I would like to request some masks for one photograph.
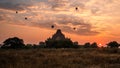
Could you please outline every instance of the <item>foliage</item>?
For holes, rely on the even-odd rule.
[[[30,49],[33,48],[33,45],[31,44],[27,44],[23,47],[26,49]]]
[[[98,48],[97,43],[95,42],[91,44],[88,42],[84,44],[83,47],[86,48]]]
[[[76,45],[74,45],[72,41],[70,39],[60,40],[53,40],[49,38],[50,39],[46,40],[46,47],[49,48],[74,48],[78,46]]]
[[[90,47],[90,43],[88,42],[89,43],[85,43],[83,47],[85,48],[89,48]]]
[[[96,42],[95,42],[91,44],[91,48],[97,48],[98,47]]]
[[[12,37],[14,38],[9,38],[4,41],[2,45],[0,45],[2,49],[3,48],[14,48],[12,49],[21,48],[29,49],[36,48],[98,48],[98,46],[96,42],[95,42],[91,44],[88,42],[83,45],[78,45],[78,42],[73,42],[69,39],[67,38],[63,40],[54,40],[50,38],[49,38],[44,42],[40,42],[38,45],[34,44],[27,44],[25,47],[24,41],[21,39],[17,37]],[[119,44],[115,41],[111,41],[113,42],[109,42],[107,45],[108,47],[113,48],[118,48],[120,45],[120,44]]]
[[[23,48],[25,45],[23,40],[18,38],[19,37],[12,37],[14,38],[10,38],[6,39],[3,43],[3,46],[0,48],[15,48],[13,49],[18,48]]]
[[[40,48],[45,48],[46,47],[46,43],[44,42],[40,42],[39,45]]]
[[[108,47],[113,48],[118,48],[119,46],[119,44],[115,41],[111,41],[113,42],[109,42],[107,45]]]

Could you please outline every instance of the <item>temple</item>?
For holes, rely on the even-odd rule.
[[[38,43],[42,46],[40,47],[51,48],[77,48],[78,46],[77,47],[78,43],[74,42],[76,43],[72,42],[73,41],[69,38],[66,38],[65,36],[60,29],[57,29],[56,33],[52,35],[52,37],[47,39],[47,40],[44,41],[46,42],[42,42]]]
[[[65,36],[64,35],[59,28],[56,33],[52,36],[52,40],[65,40]]]

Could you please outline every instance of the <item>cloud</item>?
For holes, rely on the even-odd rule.
[[[114,23],[118,22],[120,14],[119,5],[120,2],[116,0],[100,0],[102,1],[94,0],[1,0],[0,3],[0,8],[3,9],[5,15],[6,14],[7,18],[5,18],[6,20],[9,19],[8,21],[15,22],[14,24],[21,24],[33,26],[50,29],[51,27],[51,25],[55,25],[56,27],[55,29],[59,28],[66,32],[69,32],[81,35],[95,35],[100,34],[100,30],[103,28],[108,28],[107,24],[111,25]],[[9,10],[19,10],[21,11],[17,14],[14,12],[9,12]],[[24,17],[28,17],[28,21],[24,20]],[[79,9],[77,12],[75,9],[75,7],[78,7]],[[77,29],[76,31],[72,29],[74,28],[72,27],[76,27]],[[25,12],[21,12],[22,10],[26,10]],[[109,30],[107,29],[106,29],[104,30]],[[1,12],[0,14],[2,14]],[[102,23],[102,27],[101,25]],[[113,18],[115,19],[112,19]],[[95,24],[96,23],[98,24]]]
[[[26,10],[24,9],[32,5],[32,2],[29,0],[24,0],[26,1],[20,0],[22,1],[16,0],[4,0],[0,1],[0,7],[1,9],[12,10],[17,10],[19,11]]]
[[[3,21],[4,19],[0,14],[0,21]]]
[[[69,6],[69,1],[67,0],[50,0],[48,1],[50,6],[51,6],[51,10],[58,11],[68,11],[68,9],[67,9]]]
[[[93,31],[94,27],[92,27],[92,23],[91,25],[88,21],[87,23],[84,19],[77,17],[68,15],[64,15],[60,17],[62,18],[59,20],[57,20],[58,24],[58,27],[61,23],[63,25],[58,28],[61,28],[67,32],[71,33],[75,33],[79,35],[89,35],[87,36],[91,35],[95,35],[99,34],[99,32],[94,30]],[[75,27],[77,30],[72,29]]]
[[[75,16],[69,15],[60,15],[56,14],[58,15],[45,16],[45,18],[44,16],[45,20],[42,19],[33,23],[30,24],[30,25],[44,28],[51,29],[51,25],[55,25],[55,29],[61,29],[65,32],[72,33],[80,35],[89,35],[87,36],[92,35],[96,35],[101,33],[92,29],[94,29],[94,27],[92,26],[93,25],[87,22],[85,22],[85,20],[81,18]],[[77,30],[72,29],[75,27]]]
[[[20,4],[16,4],[8,3],[0,3],[0,8],[4,9],[13,10],[24,10],[24,9],[23,6],[22,8]]]
[[[72,29],[74,28],[68,25],[61,26],[58,28],[60,28],[64,31],[69,33],[76,34],[84,36],[92,36],[100,34],[100,32],[93,30],[91,29],[94,29],[91,24],[87,24],[83,23],[78,26],[80,27],[76,27],[76,30]]]
[[[51,29],[51,25],[55,25],[55,29],[59,29],[59,28],[63,30],[65,32],[72,33],[80,35],[96,35],[100,33],[96,31],[91,30],[94,29],[91,24],[81,17],[76,16],[68,14],[58,14],[54,13],[54,11],[52,9],[58,10],[64,12],[62,11],[67,11],[63,9],[66,9],[66,7],[71,7],[68,5],[70,4],[66,2],[68,1],[64,1],[65,0],[61,1],[57,1],[57,4],[55,4],[50,3],[49,5],[51,4],[52,8],[54,5],[54,8],[47,10],[46,10],[42,8],[39,10],[37,10],[38,8],[36,10],[40,12],[32,13],[32,11],[28,13],[21,15],[17,16],[19,15],[14,14],[10,15],[12,14],[7,14],[7,16],[10,16],[6,18],[10,20],[8,21],[13,24],[23,25],[27,25],[37,27],[49,29]],[[3,6],[0,6],[0,8],[3,7],[2,8],[10,10],[24,10],[24,7],[22,7],[25,6],[27,6],[25,7],[30,6],[24,3],[20,4],[17,3],[13,4],[15,3],[8,3],[8,5],[4,5],[7,4],[7,2],[4,3],[2,3]],[[29,18],[27,19],[29,20],[25,21],[23,16],[27,16]],[[74,28],[72,27],[76,27],[77,29],[76,31],[72,29]],[[45,3],[41,3],[45,5],[48,3],[46,2]],[[79,5],[82,7],[84,7],[84,5]],[[21,20],[21,17],[23,17],[23,20]],[[14,6],[15,6],[15,5],[17,6],[16,7],[12,7]],[[42,12],[39,11],[44,11],[44,13]],[[8,6],[10,4],[9,8]],[[22,6],[21,8],[21,5],[24,5]],[[51,14],[48,13],[51,12]],[[52,2],[54,3],[53,0]],[[59,10],[62,9],[64,10]],[[16,4],[19,4],[17,5]]]

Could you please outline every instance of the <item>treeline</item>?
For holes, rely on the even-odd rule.
[[[89,42],[84,44],[85,45],[79,45],[78,42],[73,42],[69,39],[61,40],[53,40],[49,38],[50,39],[48,39],[44,42],[40,42],[38,45],[34,44],[26,44],[25,46],[23,39],[21,39],[17,37],[12,37],[14,38],[9,38],[4,41],[3,44],[0,45],[2,49],[3,47],[4,49],[7,48],[17,49],[18,48],[27,48],[25,49],[34,48],[98,48],[98,44],[95,42],[91,44]],[[107,47],[108,48],[118,48],[120,45],[118,42],[114,41],[111,42],[110,41],[107,45],[106,43]]]

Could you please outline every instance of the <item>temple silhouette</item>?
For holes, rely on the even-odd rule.
[[[60,29],[58,29],[56,33],[52,36],[52,40],[65,40],[65,35],[62,33]]]
[[[47,39],[47,40],[44,41],[46,42],[40,42],[40,45],[44,45],[49,48],[70,48],[77,47],[78,43],[76,42],[71,42],[73,41],[69,38],[66,38],[64,34],[62,33],[61,29],[57,29],[56,33],[52,35],[52,37]]]

